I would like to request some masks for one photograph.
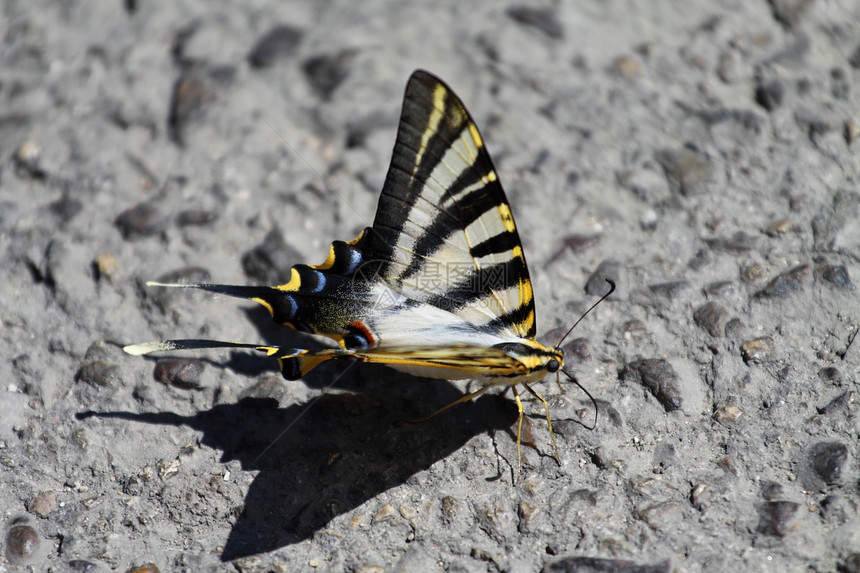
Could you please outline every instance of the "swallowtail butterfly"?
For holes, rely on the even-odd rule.
[[[225,347],[254,348],[278,359],[284,377],[297,380],[323,361],[342,357],[383,364],[412,375],[442,379],[475,379],[483,386],[437,412],[475,398],[494,386],[512,387],[519,412],[517,451],[519,461],[523,408],[516,386],[520,385],[542,402],[558,460],[547,402],[528,385],[562,369],[564,362],[560,341],[550,348],[536,341],[535,307],[528,269],[511,210],[479,131],[461,101],[446,84],[426,71],[415,71],[407,84],[394,152],[372,225],[351,242],[333,241],[327,259],[320,265],[293,265],[289,282],[275,286],[247,286],[147,283],[151,286],[191,288],[253,300],[264,306],[277,323],[328,337],[337,347],[316,350],[197,339],[171,340],[129,345],[123,349],[133,356],[159,351]]]

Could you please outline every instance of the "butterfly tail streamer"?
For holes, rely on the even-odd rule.
[[[340,349],[331,349],[311,350],[262,345],[258,344],[223,341],[204,339],[178,339],[172,340],[153,341],[128,345],[122,348],[129,355],[144,355],[156,352],[162,352],[219,348],[246,348],[256,350],[278,360],[282,374],[289,380],[297,380],[326,360],[350,354]]]

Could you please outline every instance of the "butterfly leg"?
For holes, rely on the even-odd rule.
[[[489,384],[482,387],[478,390],[472,393],[468,394],[453,402],[443,407],[430,415],[420,419],[407,421],[410,423],[418,423],[426,421],[454,406],[458,404],[466,402],[478,397],[481,395],[493,385]]]
[[[520,451],[521,435],[524,413],[524,411],[519,394],[515,385],[511,387],[517,404],[519,417],[518,422],[517,440],[516,444],[517,450],[517,457],[518,463],[516,480],[517,484],[519,481],[521,466],[521,456]]]
[[[555,440],[551,422],[551,418],[547,401],[533,390],[531,387],[524,383],[523,386],[534,396],[542,402],[545,408],[549,431],[555,452],[555,456],[558,463],[561,467],[561,461],[558,448]]]

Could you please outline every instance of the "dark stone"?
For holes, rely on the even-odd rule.
[[[352,62],[357,54],[356,50],[344,50],[334,54],[314,56],[305,61],[302,68],[312,88],[324,99],[328,100],[333,93],[348,75]]]
[[[698,271],[710,264],[713,260],[709,250],[701,249],[688,261],[687,266],[694,271]]]
[[[734,293],[735,287],[735,283],[732,281],[725,280],[723,281],[715,281],[706,285],[703,289],[704,293],[710,296],[723,296]]]
[[[761,494],[764,499],[770,501],[774,501],[778,500],[784,496],[784,488],[780,483],[772,481],[766,481],[763,485]]]
[[[204,369],[204,365],[202,361],[194,359],[188,359],[168,358],[158,360],[155,367],[154,374],[155,379],[163,383],[173,385],[181,388],[192,389],[201,388],[200,377]]]
[[[797,291],[803,290],[803,283],[809,275],[811,270],[811,265],[807,264],[803,264],[782,273],[770,281],[766,286],[756,293],[756,297],[762,298],[773,297],[783,297]]]
[[[541,31],[550,38],[559,39],[563,37],[564,33],[563,27],[552,10],[548,9],[542,9],[525,6],[512,6],[507,9],[507,14],[517,22],[531,26]]]
[[[728,311],[721,305],[715,302],[709,302],[696,309],[693,316],[696,324],[702,328],[714,337],[719,337],[723,336],[726,322],[728,318]]]
[[[133,240],[138,238],[152,236],[162,231],[164,227],[165,218],[159,205],[153,201],[147,201],[135,205],[120,213],[115,220],[115,224],[125,240]]]
[[[758,241],[756,237],[747,234],[739,230],[730,237],[723,237],[704,239],[705,243],[714,250],[738,254],[744,253],[757,248]]]
[[[213,102],[217,100],[218,91],[225,86],[233,82],[237,70],[231,66],[217,66],[204,69],[191,69],[178,78],[174,84],[168,114],[168,129],[171,140],[178,145],[184,145],[187,128],[193,123],[202,119]]]
[[[821,415],[828,415],[843,409],[847,406],[852,395],[846,391],[830,400],[826,405],[817,408],[817,412]]]
[[[572,340],[568,343],[564,345],[562,349],[566,358],[566,360],[572,358],[578,362],[585,362],[591,359],[590,348],[590,341],[586,338],[580,337]]]
[[[662,359],[640,359],[626,365],[620,372],[620,376],[624,379],[633,381],[640,384],[650,391],[654,396],[664,407],[667,412],[680,409],[682,405],[682,399],[680,390],[678,386],[679,377],[670,363]]]
[[[711,160],[702,154],[686,149],[679,150],[665,150],[658,153],[656,158],[659,164],[663,167],[670,189],[685,196],[697,195],[706,191],[713,175],[713,166]]]
[[[831,93],[835,99],[845,100],[849,99],[851,83],[845,71],[840,68],[835,68],[831,70]]]
[[[782,83],[776,80],[765,83],[760,83],[756,86],[755,91],[754,99],[757,104],[769,112],[773,111],[782,104],[784,95],[784,88]]]
[[[301,261],[300,253],[288,245],[279,229],[273,228],[264,238],[261,244],[242,255],[242,266],[247,276],[261,283],[271,285],[283,284],[289,281],[291,277],[291,267]]]
[[[791,521],[797,512],[800,506],[796,502],[782,501],[768,501],[760,509],[760,520],[757,529],[759,533],[770,536],[783,537],[790,531],[791,525]]]
[[[252,67],[261,68],[270,66],[279,59],[293,55],[296,51],[303,37],[303,31],[296,27],[282,24],[274,27],[261,38],[257,42],[248,55],[248,62]]]
[[[53,214],[57,216],[64,223],[69,221],[81,211],[83,207],[83,203],[79,200],[72,197],[68,191],[64,191],[60,198],[50,204],[49,208]]]
[[[860,46],[858,46],[850,57],[848,61],[850,66],[854,69],[860,70]]]
[[[814,268],[813,275],[816,282],[824,281],[837,288],[854,290],[854,287],[847,272],[847,268],[843,265],[821,264],[816,264]]]
[[[243,390],[239,395],[239,399],[253,398],[260,399],[271,399],[280,402],[284,397],[288,395],[289,390],[285,381],[281,375],[268,373],[262,375],[258,381],[253,385]]]
[[[838,368],[830,366],[832,367],[825,367],[820,369],[818,373],[819,377],[822,381],[835,383],[839,384],[843,381],[842,375]]]
[[[181,227],[188,226],[204,226],[218,219],[218,213],[212,210],[196,209],[182,210],[176,217],[176,224]]]
[[[589,235],[573,234],[562,239],[559,245],[550,257],[545,266],[548,266],[556,261],[565,251],[569,249],[575,253],[582,253],[600,242],[601,237],[599,234]]]
[[[670,300],[674,300],[678,295],[682,291],[689,287],[689,282],[684,280],[673,281],[649,285],[649,290],[656,295],[662,296]]]
[[[99,570],[98,569],[98,565],[89,561],[80,559],[75,559],[68,562],[69,570],[75,573],[87,573]]]
[[[75,380],[85,382],[94,386],[107,387],[115,380],[119,372],[119,367],[115,364],[113,364],[100,360],[86,362],[81,366],[76,374]]]
[[[40,546],[40,540],[39,535],[35,529],[29,525],[23,523],[19,523],[12,526],[8,531],[6,537],[6,551],[9,562],[13,565],[24,565],[34,557]]]
[[[586,293],[593,296],[601,296],[607,293],[610,287],[606,279],[612,280],[617,285],[622,284],[622,278],[623,266],[618,262],[612,259],[603,261],[587,280],[585,288]]]
[[[809,0],[769,0],[773,16],[781,24],[787,29],[792,30],[796,30],[800,24],[801,18],[811,3]]]
[[[842,482],[842,475],[846,462],[848,454],[848,450],[846,446],[840,442],[821,442],[813,445],[809,450],[810,461],[812,468],[819,477],[828,485],[836,485]]]

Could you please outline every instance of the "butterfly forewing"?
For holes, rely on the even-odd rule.
[[[373,256],[383,262],[378,271],[387,284],[409,298],[453,313],[468,323],[487,331],[519,337],[534,338],[536,331],[531,283],[515,224],[503,190],[477,128],[460,100],[443,82],[423,71],[415,71],[408,84],[393,157],[379,203],[373,227]]]

